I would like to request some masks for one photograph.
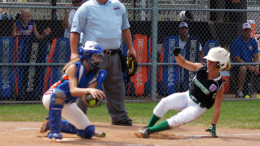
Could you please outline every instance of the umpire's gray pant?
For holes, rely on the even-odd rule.
[[[103,83],[103,86],[106,97],[107,103],[107,109],[111,117],[113,123],[115,123],[121,121],[125,121],[130,118],[128,118],[126,109],[124,104],[125,92],[125,86],[122,74],[121,63],[120,57],[118,53],[117,54],[109,56],[104,55],[103,60],[99,65],[99,68],[107,71],[107,77]]]

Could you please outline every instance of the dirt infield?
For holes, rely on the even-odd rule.
[[[217,133],[220,138],[212,138],[205,130],[206,127],[194,127],[182,126],[178,128],[151,135],[151,137],[147,139],[135,137],[135,133],[145,125],[137,124],[131,127],[119,126],[112,125],[109,123],[94,123],[97,130],[102,131],[106,133],[106,138],[94,137],[91,139],[87,139],[79,138],[78,136],[69,134],[64,134],[63,144],[68,145],[91,145],[100,146],[104,145],[111,146],[149,146],[154,145],[158,146],[169,145],[208,145],[213,146],[217,145],[226,146],[239,146],[244,145],[248,146],[255,145],[260,145],[260,129],[237,129],[221,128],[217,128]],[[42,123],[36,122],[0,122],[0,137],[1,139],[0,144],[5,146],[10,145],[62,145],[59,143],[51,142],[47,137],[47,133],[43,134],[39,133],[39,129]]]

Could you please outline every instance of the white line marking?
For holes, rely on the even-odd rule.
[[[239,134],[221,134],[216,136],[220,136],[223,137],[228,136],[235,136],[233,137],[238,136],[255,136],[260,135],[260,133],[243,133]],[[211,137],[211,135],[184,135],[182,136],[185,136],[189,137],[185,139],[187,140],[191,140],[205,137]]]
[[[37,130],[41,128],[17,128],[19,130],[36,130],[37,129]]]
[[[229,134],[232,136],[249,136],[260,135],[260,133],[244,133],[240,134]],[[219,136],[230,136],[228,135],[224,135],[226,134],[222,135]]]
[[[257,136],[255,135],[260,135],[260,133],[242,133],[240,134],[220,134],[217,136],[255,136],[253,135]],[[209,135],[184,135],[182,136],[187,136],[200,137],[211,136]]]
[[[17,132],[19,131],[30,130],[40,130],[40,128],[17,128],[13,130]]]

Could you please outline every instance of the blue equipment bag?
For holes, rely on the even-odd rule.
[[[178,66],[165,66],[161,67],[162,70],[160,75],[159,73],[159,78],[163,79],[161,81],[159,80],[158,90],[161,95],[169,95],[175,92],[176,84],[179,80],[179,73]],[[163,46],[161,56],[163,64],[164,63],[176,63],[176,61],[174,57],[173,51],[176,46],[177,48],[179,43],[178,36],[168,36],[165,40]]]
[[[22,85],[18,88],[22,89],[20,93],[19,92],[19,96],[23,98],[23,100],[40,100],[41,95],[44,93],[42,93],[44,70],[44,66],[25,66],[23,72]],[[49,46],[49,42],[44,40],[33,39],[30,43],[27,51],[26,62],[27,63],[44,63],[45,61],[46,52]],[[34,95],[32,96],[29,95]]]
[[[0,69],[0,77],[1,93],[0,91],[1,98],[8,99],[12,97],[15,93],[14,92],[14,88],[15,84],[14,79],[14,67],[6,66],[1,66]],[[0,55],[1,53],[0,62],[3,63],[14,63],[14,54],[13,45],[13,41],[12,37],[5,36],[7,37],[0,37],[0,47],[3,49],[0,49]]]

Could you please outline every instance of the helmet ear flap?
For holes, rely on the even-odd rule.
[[[218,70],[220,67],[220,63],[218,63],[217,66]]]
[[[224,69],[227,65],[227,63],[220,63],[220,61],[217,65],[217,68],[220,69]]]

